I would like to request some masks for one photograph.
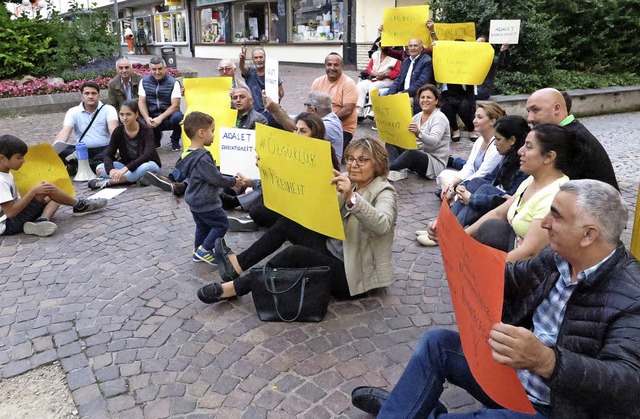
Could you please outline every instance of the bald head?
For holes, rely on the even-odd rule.
[[[564,119],[568,116],[566,102],[561,92],[553,88],[544,88],[533,93],[528,99],[526,103],[526,109],[528,113],[528,122],[533,125],[543,124],[545,123],[558,125]]]
[[[409,40],[409,42],[407,46],[408,51],[408,55],[411,57],[416,57],[422,53],[423,49],[423,41],[420,39],[414,38]]]

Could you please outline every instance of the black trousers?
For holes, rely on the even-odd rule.
[[[441,110],[445,115],[449,121],[451,132],[458,131],[458,128],[456,116],[459,115],[467,130],[470,132],[474,130],[473,122],[476,104],[473,86],[468,86],[466,91],[459,85],[449,85],[449,90],[442,93],[442,105]]]
[[[385,146],[387,150],[390,164],[389,166],[390,170],[399,171],[397,170],[408,169],[415,172],[420,176],[425,177],[430,161],[427,153],[417,150],[409,150],[390,144],[386,144]]]
[[[99,164],[103,163],[104,155],[106,154],[107,146],[101,147],[88,148],[89,159],[89,163],[91,168],[95,173],[96,168]],[[66,148],[59,153],[58,154],[65,166],[69,165],[69,164],[77,166],[77,160],[67,161],[66,158],[75,152],[75,145],[69,144]]]

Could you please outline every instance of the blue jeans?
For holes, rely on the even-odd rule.
[[[191,212],[196,226],[194,245],[195,250],[201,245],[207,250],[212,250],[216,239],[224,237],[228,229],[229,225],[228,218],[225,212],[222,208],[217,208],[213,210],[204,212]]]
[[[137,181],[144,176],[147,172],[151,172],[155,173],[159,172],[160,168],[157,163],[150,161],[142,164],[133,172],[129,171],[124,175],[128,182],[132,183]],[[104,168],[104,163],[97,166],[96,171],[102,170],[102,174],[100,175],[102,178],[109,179],[110,177]],[[125,165],[120,162],[114,162],[113,165],[116,170],[122,169]]]
[[[549,417],[549,407],[533,405],[539,413],[534,415],[518,413],[504,409],[487,396],[473,377],[461,346],[460,337],[457,332],[448,330],[434,330],[424,334],[398,382],[379,413],[378,418],[425,418],[429,417],[456,418],[489,417],[494,418],[540,418]],[[464,389],[477,400],[488,408],[474,412],[458,414],[447,414],[446,410],[439,400],[442,393],[445,380]]]
[[[161,145],[161,140],[163,131],[171,130],[172,132],[170,137],[172,146],[177,148],[180,144],[180,141],[182,133],[182,127],[180,124],[184,117],[183,113],[180,111],[176,111],[167,118],[163,120],[161,124],[157,127],[153,128],[155,145],[158,147]]]

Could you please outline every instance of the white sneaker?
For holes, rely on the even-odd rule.
[[[416,236],[428,235],[428,231],[426,230],[419,230],[415,231]]]
[[[408,171],[404,170],[398,171],[393,171],[393,170],[388,173],[387,178],[388,180],[393,182],[405,179],[408,177]]]
[[[46,237],[52,235],[57,229],[57,225],[50,221],[38,221],[34,222],[26,222],[23,226],[23,231],[25,234],[34,235],[41,237]]]
[[[426,235],[421,235],[417,237],[417,241],[422,245],[424,246],[431,247],[438,246],[438,243],[432,240],[425,234]]]

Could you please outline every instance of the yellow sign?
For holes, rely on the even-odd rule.
[[[492,64],[494,56],[494,51],[491,44],[484,42],[470,42],[438,41],[433,48],[433,65],[435,78],[438,83],[449,83],[471,85],[481,85],[484,81]]]
[[[631,244],[630,249],[631,252],[636,258],[640,258],[640,210],[638,210],[640,202],[640,185],[638,190],[639,190],[638,198],[636,204],[636,209],[633,227],[632,234]]]
[[[182,6],[182,1],[180,0],[165,0],[165,6],[174,6],[178,7]]]
[[[49,142],[37,145],[28,147],[28,151],[25,157],[25,162],[18,171],[12,171],[20,195],[23,196],[36,185],[44,181],[52,183],[71,196],[75,196],[75,191],[67,171],[63,163]]]
[[[260,170],[265,206],[300,224],[309,229],[336,239],[344,240],[344,232],[336,190],[330,183],[334,176],[331,158],[331,144],[327,141],[309,138],[260,124],[256,124],[256,151],[259,157],[258,165]]]
[[[407,149],[417,149],[417,141],[415,135],[407,129],[412,122],[412,110],[408,93],[402,93],[385,96],[378,96],[378,89],[370,93],[377,128],[379,137],[382,141]]]
[[[217,77],[215,78],[190,78],[184,79],[186,111],[185,116],[194,111],[199,111],[208,114],[214,118],[216,126],[214,142],[211,146],[206,147],[212,154],[218,165],[220,165],[220,127],[236,127],[237,111],[231,108],[231,101],[229,95],[232,81],[230,77]],[[183,145],[186,150],[190,145],[190,140],[185,134],[183,128]]]
[[[463,39],[466,41],[472,42],[476,41],[476,37],[475,24],[472,22],[467,22],[463,23],[435,23],[434,30],[439,41],[440,40],[448,40],[453,41]]]
[[[429,8],[427,4],[420,6],[416,6],[389,8],[385,8],[383,14],[383,31],[381,35],[381,46],[403,46],[407,45],[410,39],[416,38],[421,39],[427,46],[430,41],[429,31],[426,26],[426,22],[429,18]]]

